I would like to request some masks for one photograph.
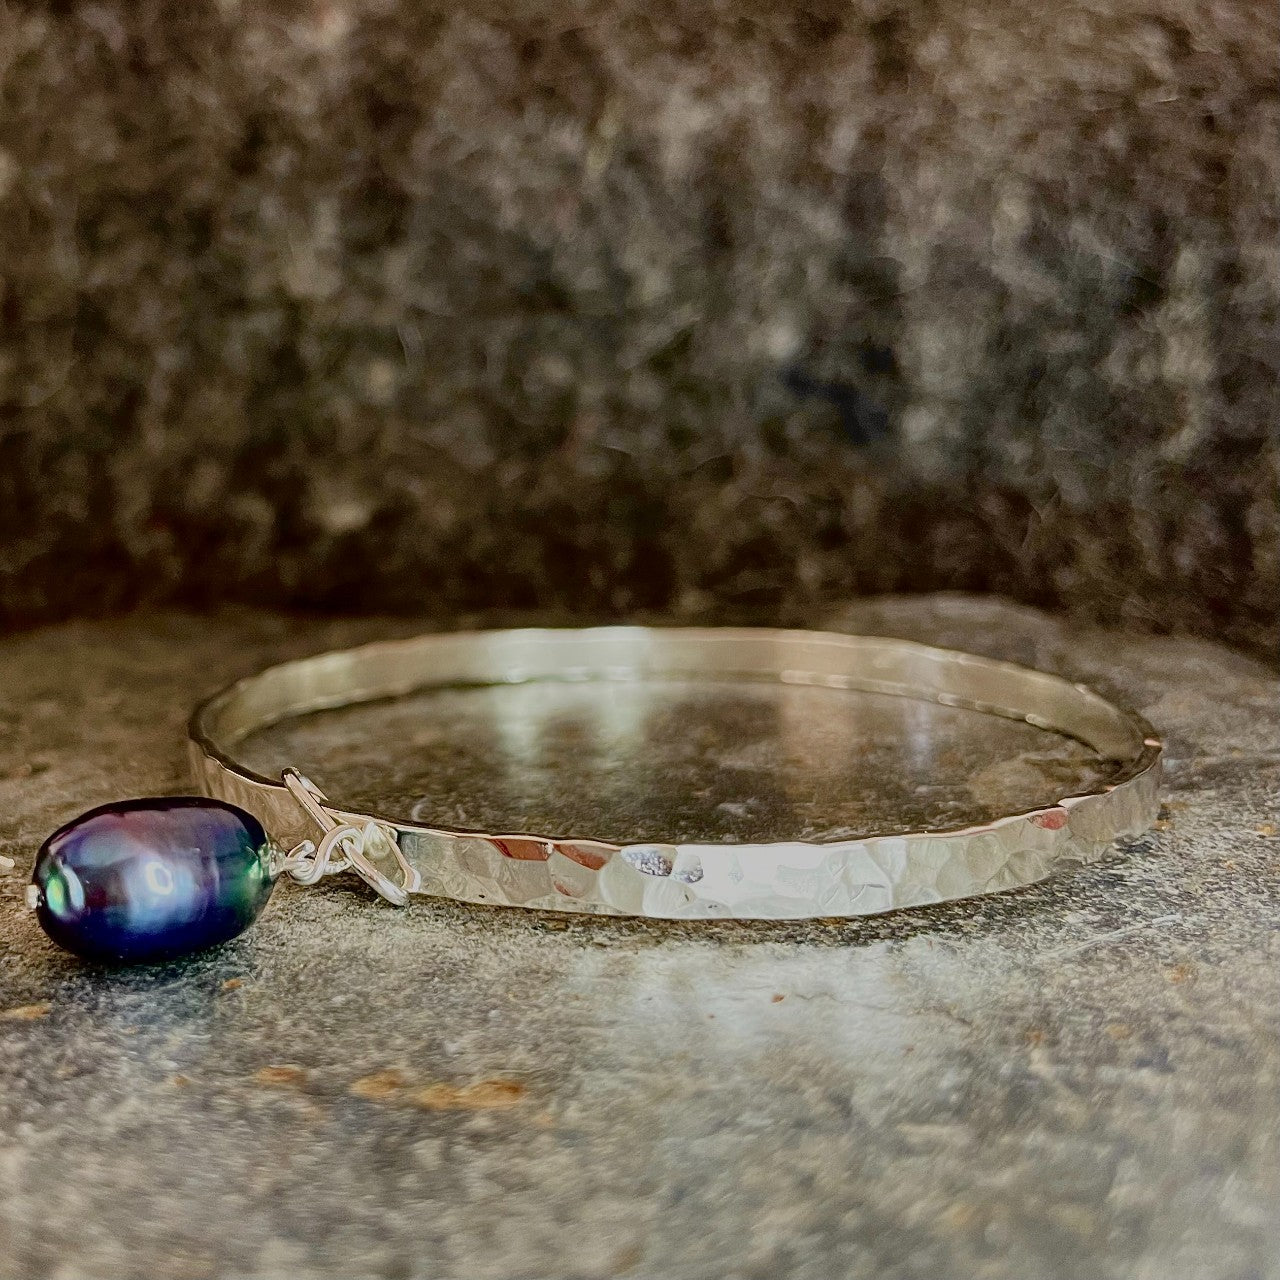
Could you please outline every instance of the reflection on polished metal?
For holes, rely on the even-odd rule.
[[[1066,679],[994,660],[892,639],[784,630],[611,627],[574,630],[533,629],[420,636],[287,662],[232,685],[199,707],[190,724],[190,749],[200,789],[253,812],[283,849],[305,842],[317,823],[329,828],[327,854],[343,848],[347,862],[392,901],[407,891],[488,904],[665,918],[787,918],[857,916],[1013,888],[1039,881],[1060,864],[1093,860],[1117,837],[1142,833],[1156,817],[1161,744],[1145,721]],[[666,843],[617,844],[577,834],[496,834],[371,817],[334,806],[291,770],[281,783],[236,763],[236,746],[256,730],[292,716],[436,688],[558,681],[608,683],[656,679],[769,681],[893,695],[1010,718],[1076,739],[1112,764],[1105,785],[1026,811],[962,829],[880,833],[831,841],[782,840],[756,844]],[[316,865],[306,848],[290,869],[306,880]],[[375,863],[401,875],[399,886]]]

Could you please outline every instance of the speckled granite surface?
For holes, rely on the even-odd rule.
[[[341,883],[281,893],[259,925],[239,942],[186,963],[128,972],[90,971],[50,947],[21,907],[22,880],[39,838],[72,811],[100,799],[183,787],[181,728],[190,701],[215,683],[273,657],[387,632],[375,621],[311,624],[267,614],[154,615],[33,632],[1,642],[0,845],[20,866],[0,886],[0,1277],[19,1279],[470,1277],[885,1277],[1272,1278],[1280,1276],[1280,813],[1280,685],[1255,663],[1203,643],[1074,631],[1050,618],[990,602],[935,598],[871,602],[817,621],[962,645],[1086,677],[1143,709],[1169,741],[1167,809],[1159,831],[1108,862],[1018,894],[856,923],[740,927],[562,919],[425,902],[400,913]]]
[[[143,600],[451,613],[500,603],[601,614],[661,608],[693,620],[803,618],[822,601],[891,590],[983,589],[1143,630],[1184,629],[1271,651],[1280,643],[1280,108],[1275,83],[1280,27],[1267,0],[947,0],[185,0],[30,0],[0,11],[0,619],[46,620]]]

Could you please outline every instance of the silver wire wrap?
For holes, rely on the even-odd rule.
[[[286,768],[281,775],[283,784],[323,832],[318,847],[312,840],[303,840],[279,860],[275,869],[302,885],[314,885],[325,876],[351,870],[358,874],[386,900],[398,906],[407,905],[409,894],[420,890],[421,876],[400,854],[395,830],[370,818],[361,825],[340,821],[325,807],[326,797],[311,781],[294,768]],[[373,864],[369,855],[394,858],[401,872],[401,884],[393,882]]]

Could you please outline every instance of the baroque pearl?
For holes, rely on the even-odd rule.
[[[161,959],[209,947],[239,934],[254,921],[268,900],[273,884],[270,843],[258,820],[227,802],[197,797],[172,797],[115,802],[89,811],[60,828],[45,841],[38,854],[33,877],[39,923],[52,940],[86,958],[131,962]]]

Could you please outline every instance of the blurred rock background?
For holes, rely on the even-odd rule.
[[[1280,637],[1280,468],[1277,443],[1280,125],[1278,12],[1270,0],[1095,0],[1043,7],[1004,0],[867,0],[779,5],[758,0],[435,2],[8,3],[0,13],[0,615],[10,626],[159,599],[433,613],[530,606],[595,617],[655,611],[693,620],[790,620],[819,602],[879,591],[986,589],[1109,623],[1210,634],[1272,657]]]

